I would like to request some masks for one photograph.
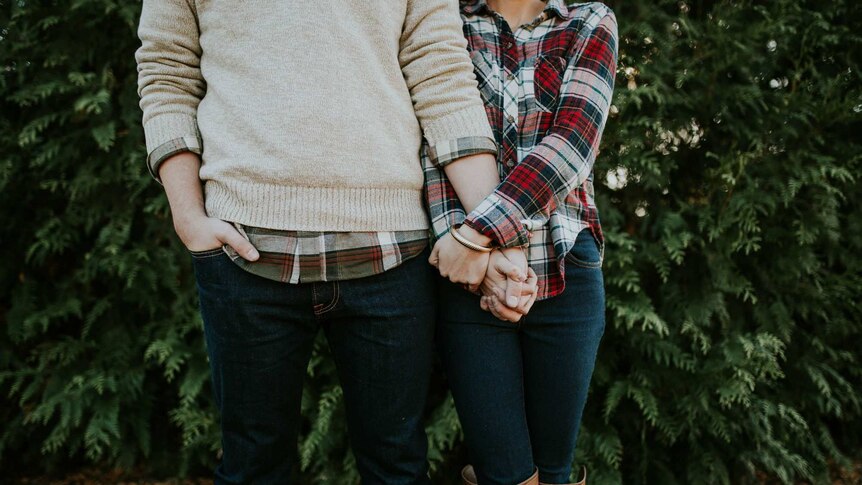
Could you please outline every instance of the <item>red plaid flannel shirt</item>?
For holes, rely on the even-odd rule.
[[[590,229],[604,258],[604,241],[594,197],[593,166],[611,102],[617,59],[617,24],[613,12],[601,3],[583,3],[567,7],[563,0],[548,0],[545,10],[537,19],[512,31],[502,16],[491,10],[484,0],[461,1],[461,9],[465,32],[486,110],[499,147],[498,168],[503,182],[472,213],[466,214],[442,169],[444,161],[429,157],[425,149],[422,157],[426,178],[426,196],[435,237],[441,237],[454,224],[465,223],[505,247],[529,245],[528,256],[530,264],[539,277],[539,300],[560,294],[565,287],[564,262],[580,230]]]

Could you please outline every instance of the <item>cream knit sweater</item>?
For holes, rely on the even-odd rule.
[[[140,96],[148,153],[179,140],[201,151],[206,210],[210,216],[248,225],[275,229],[321,231],[392,231],[428,228],[422,200],[423,176],[418,156],[423,134],[430,145],[444,146],[466,136],[493,138],[477,88],[455,0],[364,0],[360,1],[262,0],[144,0],[139,32],[142,45],[137,52]]]

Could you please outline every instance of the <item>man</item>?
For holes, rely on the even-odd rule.
[[[345,398],[350,439],[363,483],[427,484],[426,441],[421,420],[430,370],[435,301],[434,271],[427,263],[427,219],[422,200],[423,177],[418,155],[424,133],[433,162],[443,165],[466,209],[476,206],[499,183],[494,157],[496,146],[477,90],[455,0],[389,0],[385,2],[303,2],[192,0],[144,0],[139,35],[143,44],[136,54],[149,170],[165,187],[178,237],[192,253],[216,400],[221,416],[223,458],[216,470],[216,483],[288,483],[295,464],[302,382],[317,330],[323,328],[338,367]],[[488,256],[452,242],[445,254],[450,280],[477,286],[487,267]],[[465,226],[460,235],[483,243],[483,236]],[[525,268],[508,268],[512,280],[523,280]]]

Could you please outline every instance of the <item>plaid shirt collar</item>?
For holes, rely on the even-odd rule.
[[[479,14],[492,11],[486,0],[461,0],[460,4],[462,12],[469,14]],[[561,19],[567,19],[569,15],[569,10],[564,0],[547,0],[544,12],[558,16]]]

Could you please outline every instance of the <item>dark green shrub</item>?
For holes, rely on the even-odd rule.
[[[859,187],[862,92],[860,88],[862,7],[856,1],[688,2],[611,1],[620,22],[621,54],[614,114],[608,125],[597,170],[599,206],[609,244],[606,259],[608,324],[579,446],[578,460],[590,466],[592,483],[745,483],[759,470],[786,483],[799,478],[825,484],[827,462],[843,463],[860,449],[859,344],[862,333],[862,222]],[[103,466],[142,467],[161,475],[204,472],[215,460],[218,440],[189,259],[174,235],[165,198],[145,170],[134,60],[138,3],[113,0],[0,0],[0,241],[4,256],[0,265],[0,423],[0,465],[3,475],[67,470],[87,462]],[[341,396],[324,343],[315,352],[303,405],[308,418],[300,447],[305,482],[344,483],[356,478],[345,442]],[[447,482],[465,461],[456,418],[441,378],[436,378],[428,409],[434,482]]]

